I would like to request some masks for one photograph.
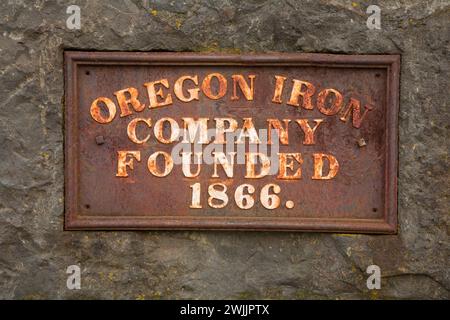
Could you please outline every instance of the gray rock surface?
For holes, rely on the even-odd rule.
[[[381,7],[381,30],[369,30],[366,25],[366,1],[223,0],[141,1],[22,1],[0,1],[0,298],[28,299],[93,298],[153,299],[178,298],[230,298],[341,299],[412,298],[449,299],[450,280],[449,271],[449,109],[450,1],[372,1]],[[399,235],[380,236],[308,233],[218,232],[64,232],[63,113],[63,49],[140,51],[253,52],[289,52],[364,53],[400,53],[402,57],[401,73],[399,179]],[[66,287],[66,267],[73,264],[81,265],[82,272],[82,289],[70,291]],[[372,264],[380,265],[382,273],[382,290],[367,290],[365,268]],[[68,30],[66,9],[71,3],[81,7],[81,30]]]

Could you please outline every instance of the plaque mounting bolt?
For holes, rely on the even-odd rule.
[[[364,138],[360,138],[357,142],[359,147],[363,147],[367,145],[366,140],[365,142]]]
[[[97,144],[97,145],[101,145],[105,143],[105,140],[103,136],[101,135],[97,136],[96,136],[95,140]]]

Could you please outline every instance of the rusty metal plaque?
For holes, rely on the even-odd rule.
[[[80,52],[65,51],[65,230],[107,229],[204,229],[309,231],[375,233],[397,233],[397,129],[400,57],[396,55],[263,54],[247,55],[173,53]]]

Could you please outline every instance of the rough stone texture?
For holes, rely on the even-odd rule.
[[[366,26],[366,1],[324,1],[264,0],[104,1],[10,1],[0,1],[0,97],[0,298],[29,299],[53,298],[117,298],[134,299],[175,298],[317,298],[334,299],[363,298],[412,298],[449,299],[449,129],[449,68],[450,4],[448,0],[436,1],[371,1],[381,6],[382,30],[369,30]],[[63,232],[63,225],[63,93],[63,52],[65,48],[86,50],[263,52],[398,53],[402,54],[400,112],[399,235],[381,236],[306,233],[218,232]],[[82,290],[69,291],[66,287],[66,267],[78,263],[82,270]],[[369,291],[366,287],[366,266],[378,264],[382,271],[382,290]],[[66,8],[71,3],[81,7],[81,30],[66,29]]]

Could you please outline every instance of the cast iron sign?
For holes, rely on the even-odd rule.
[[[246,230],[290,230],[381,233],[395,233],[397,226],[397,124],[399,80],[399,55],[364,55],[358,56],[315,54],[224,55],[220,54],[164,53],[65,52],[65,181],[66,229],[223,229]]]

